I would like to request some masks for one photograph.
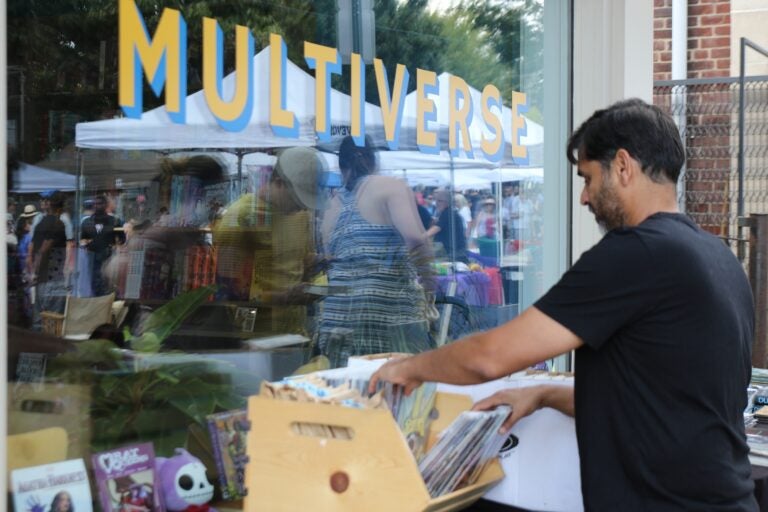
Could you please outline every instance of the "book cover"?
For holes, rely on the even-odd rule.
[[[32,384],[35,390],[41,390],[43,387],[46,365],[46,354],[42,353],[38,353],[20,352],[16,368],[16,381],[14,385],[14,390],[23,383]]]
[[[244,497],[246,493],[244,476],[245,466],[248,460],[246,452],[246,439],[249,426],[246,409],[233,410],[207,416],[208,425],[211,437],[213,450],[219,476],[220,489],[224,500],[235,500]]]
[[[431,423],[436,416],[434,409],[436,394],[436,384],[428,381],[416,389],[408,396],[404,396],[400,387],[401,394],[396,419],[417,462],[423,457]]]
[[[88,476],[83,459],[73,459],[66,461],[13,470],[11,474],[11,482],[15,511],[20,512],[52,512],[61,510],[83,512],[91,512],[93,508]]]
[[[128,263],[126,273],[124,291],[122,297],[126,299],[139,299],[141,292],[141,288],[145,265],[145,249],[133,250],[129,252]]]
[[[103,512],[160,512],[164,509],[161,504],[155,466],[154,446],[150,443],[142,443],[93,454],[92,459],[94,473]]]

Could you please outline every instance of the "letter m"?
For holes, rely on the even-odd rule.
[[[119,0],[119,104],[128,118],[140,118],[143,108],[143,94],[142,67],[154,93],[158,98],[165,85],[165,104],[169,117],[173,122],[181,124],[185,122],[186,68],[186,24],[179,11],[167,8],[163,10],[154,35],[151,39],[141,14],[133,0]]]

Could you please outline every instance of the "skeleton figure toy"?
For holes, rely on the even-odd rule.
[[[158,475],[166,509],[173,512],[217,512],[207,504],[213,497],[214,489],[206,475],[206,468],[198,459],[182,448],[175,449],[176,455],[170,458],[156,457],[156,470]]]

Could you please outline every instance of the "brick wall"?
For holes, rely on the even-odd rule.
[[[671,52],[672,30],[672,0],[654,0],[654,43],[653,45],[654,81],[671,79]]]
[[[688,0],[688,69],[687,78],[728,77],[730,73],[731,0]],[[671,80],[672,10],[672,0],[654,0],[654,80]]]
[[[726,77],[730,75],[731,17],[731,0],[689,0],[688,4],[688,78],[699,78]]]
[[[730,211],[729,192],[729,177],[732,166],[731,155],[731,119],[729,109],[728,85],[714,85],[690,87],[686,99],[686,140],[687,162],[686,187],[686,210],[705,229],[719,235],[727,235]],[[726,77],[730,75],[730,53],[731,9],[730,0],[688,0],[687,64],[687,78],[703,78]],[[654,81],[671,79],[672,0],[654,0]],[[657,94],[657,102],[662,101]]]

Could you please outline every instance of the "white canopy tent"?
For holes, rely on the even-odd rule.
[[[451,159],[447,152],[442,152],[438,155],[430,155],[415,151],[383,151],[377,152],[379,173],[403,178],[411,185],[446,186],[450,183],[451,171],[450,173]],[[453,158],[453,164],[455,175],[456,183],[463,183],[490,184],[490,175],[499,175],[500,169],[494,169],[490,163],[463,158]],[[261,152],[243,154],[242,163],[244,170],[252,170],[261,166],[275,166],[277,156]],[[324,183],[337,186],[341,181],[337,154],[319,151],[319,155],[323,158],[326,173],[331,177]],[[238,157],[231,153],[217,152],[211,156],[218,159],[229,175],[237,175]],[[200,154],[199,152],[177,152],[168,156],[172,158],[184,158]]]
[[[29,194],[54,189],[67,192],[76,190],[76,177],[70,174],[64,173],[25,163],[21,163],[18,169],[14,174],[12,193],[21,194]]]
[[[406,180],[410,186],[420,185],[442,187],[448,187],[453,181],[453,189],[460,191],[475,189],[483,190],[491,188],[492,184],[502,182],[520,181],[543,182],[543,169],[539,168],[511,169],[504,169],[487,170],[467,169],[454,173],[452,181],[449,171],[421,169],[395,171],[382,171],[382,173],[394,176],[399,176]]]

